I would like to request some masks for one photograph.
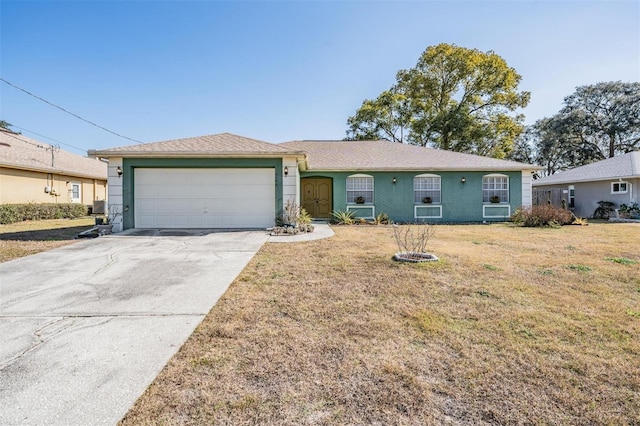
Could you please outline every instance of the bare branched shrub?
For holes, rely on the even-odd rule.
[[[529,209],[518,210],[512,215],[511,219],[515,224],[527,227],[558,227],[564,225],[571,224],[575,217],[570,211],[555,207],[546,203],[545,205],[536,205]]]
[[[399,252],[412,253],[426,253],[426,248],[429,241],[434,235],[436,230],[434,225],[426,223],[419,225],[408,225],[400,227],[395,225],[393,228],[393,236],[398,247]]]
[[[288,199],[284,209],[283,215],[285,223],[293,225],[297,225],[300,211],[298,204]]]

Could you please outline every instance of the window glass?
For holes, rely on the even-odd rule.
[[[496,175],[483,176],[482,186],[483,196],[483,202],[500,202],[509,202],[509,180],[508,176]]]
[[[416,176],[414,179],[414,203],[441,203],[441,178],[438,176]]]
[[[616,183],[612,183],[612,188],[611,192],[614,193],[627,193],[627,183],[625,182],[614,182]]]
[[[373,196],[374,184],[373,177],[369,176],[348,176],[346,182],[347,188],[347,203],[366,204],[373,204]]]

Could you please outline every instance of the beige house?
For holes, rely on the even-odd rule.
[[[79,203],[92,207],[94,201],[107,200],[107,164],[103,161],[74,154],[27,137],[0,128],[0,204],[39,203]]]

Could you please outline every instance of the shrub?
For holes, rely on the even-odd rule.
[[[615,203],[608,201],[598,201],[599,206],[594,212],[593,217],[595,218],[608,219],[615,209],[614,210]]]
[[[66,219],[82,217],[88,215],[87,206],[80,204],[59,204],[45,203],[41,204],[35,203],[27,203],[25,204],[6,204],[0,205],[0,224],[8,224],[28,220]]]
[[[0,205],[0,224],[8,224],[21,221],[23,220],[21,214],[20,210],[18,205],[4,204],[6,205]]]
[[[619,213],[624,217],[633,217],[640,216],[640,207],[637,203],[633,203],[629,205],[625,204],[620,204],[619,209]]]
[[[312,221],[312,217],[304,208],[300,208],[300,211],[298,219],[298,223],[302,225],[312,224],[311,223]]]
[[[354,223],[355,213],[354,211],[333,211],[332,214],[333,219],[332,222],[339,224],[350,225]]]
[[[419,225],[407,225],[401,228],[397,226],[393,226],[393,236],[398,247],[399,252],[404,253],[426,253],[427,244],[434,235],[436,230],[433,225],[427,223]]]
[[[375,224],[380,225],[385,224],[389,224],[390,220],[388,215],[386,213],[382,212],[377,215],[376,216],[375,220]]]
[[[276,219],[276,226],[291,225],[296,226],[299,224],[310,224],[313,218],[305,209],[294,202],[288,200],[284,208],[282,213]]]
[[[570,224],[574,221],[574,216],[571,212],[548,204],[534,206],[530,209],[518,210],[511,216],[511,220],[518,225],[528,227],[558,227],[564,225]]]

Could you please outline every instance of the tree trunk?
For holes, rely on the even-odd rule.
[[[610,140],[609,141],[609,158],[611,158],[615,156],[615,133],[613,133],[609,135]]]

